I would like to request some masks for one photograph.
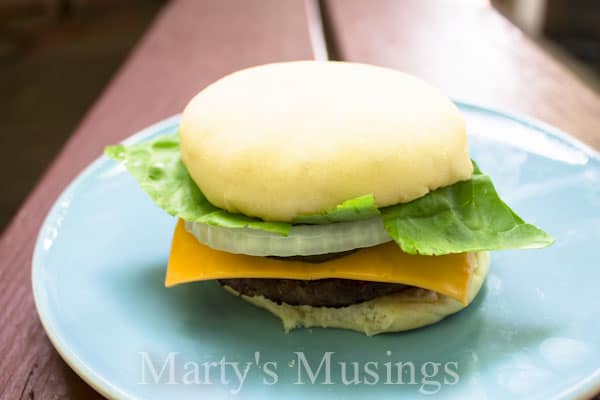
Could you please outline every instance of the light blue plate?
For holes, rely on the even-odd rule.
[[[570,398],[589,395],[600,389],[600,261],[600,158],[596,152],[553,128],[531,120],[465,104],[459,104],[468,122],[472,157],[492,176],[501,195],[526,219],[541,226],[558,240],[552,247],[540,250],[494,252],[491,271],[484,289],[468,309],[433,326],[405,333],[367,337],[358,333],[333,329],[297,330],[285,335],[278,319],[224,292],[216,282],[195,283],[167,289],[162,285],[175,220],[153,205],[129,174],[107,158],[98,159],[79,176],[57,200],[41,229],[33,259],[33,288],[39,315],[51,340],[66,362],[85,380],[106,397],[118,399],[267,399],[272,398],[409,399],[435,392],[437,398],[476,399],[531,399]],[[173,117],[136,134],[129,143],[143,140],[176,130],[178,119]],[[242,385],[235,372],[235,361],[239,371],[249,368]],[[360,384],[351,383],[357,365]],[[401,382],[396,375],[401,361],[403,374]],[[327,358],[331,383],[327,384]],[[344,366],[347,385],[342,378]]]

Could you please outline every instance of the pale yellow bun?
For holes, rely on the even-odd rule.
[[[298,215],[318,213],[349,199],[367,194],[374,194],[378,206],[386,206],[419,198],[434,189],[471,177],[472,167],[468,152],[464,120],[453,103],[436,89],[413,77],[394,70],[354,63],[302,61],[264,65],[243,70],[227,76],[207,87],[192,99],[183,113],[180,129],[182,159],[195,181],[212,204],[230,211],[270,220],[289,221]]]
[[[297,327],[317,327],[349,329],[362,332],[369,336],[389,332],[398,332],[418,328],[438,322],[444,318],[465,308],[463,304],[454,299],[428,290],[417,288],[411,288],[395,294],[385,296],[361,303],[341,308],[315,307],[306,305],[298,306],[292,306],[284,303],[278,304],[262,296],[249,297],[238,293],[230,287],[224,287],[229,291],[241,297],[245,300],[259,307],[266,309],[281,319],[286,332]],[[487,274],[489,267],[489,253],[485,252],[475,253],[475,269],[469,289],[469,303],[474,299],[480,290]]]

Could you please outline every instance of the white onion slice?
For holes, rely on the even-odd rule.
[[[346,251],[358,248],[369,247],[388,242],[392,240],[384,228],[382,219],[378,217],[364,220],[348,222],[342,222],[320,225],[293,225],[287,237],[274,233],[247,228],[227,228],[200,223],[185,221],[185,229],[194,235],[198,241],[214,249],[239,254],[245,254],[255,256],[277,256],[286,257],[298,255],[305,256]]]

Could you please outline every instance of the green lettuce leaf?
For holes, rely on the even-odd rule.
[[[412,254],[435,255],[473,251],[543,247],[552,243],[553,239],[539,228],[525,222],[500,199],[489,177],[481,172],[476,164],[472,178],[434,191],[412,202],[377,209],[373,195],[369,194],[348,200],[337,206],[318,214],[298,216],[293,222],[300,224],[320,224],[355,220],[381,216],[386,230],[397,244],[406,252]],[[180,159],[178,133],[161,136],[153,140],[128,146],[119,145],[107,147],[104,153],[109,157],[122,162],[153,201],[168,213],[184,220],[231,228],[250,228],[287,235],[292,227],[290,223],[266,221],[226,211],[211,204],[194,182]]]
[[[353,221],[375,217],[380,215],[379,209],[376,206],[374,196],[371,194],[366,195],[345,201],[339,205],[319,214],[309,215],[302,215],[295,218],[293,222],[300,224],[323,224],[336,222]]]
[[[384,227],[396,243],[406,252],[412,254],[435,255],[476,251],[525,248],[538,248],[550,245],[554,241],[548,234],[535,226],[524,222],[509,206],[500,199],[489,176],[482,173],[474,163],[474,172],[472,178],[431,192],[425,196],[411,202],[388,207],[381,209]]]
[[[247,227],[287,235],[291,227],[290,223],[264,221],[260,219],[248,217],[244,215],[228,212],[213,205],[209,202],[191,178],[180,158],[178,133],[163,135],[153,140],[128,146],[119,145],[106,147],[105,154],[110,158],[124,162],[127,169],[139,183],[142,188],[157,205],[171,215],[176,216],[187,221],[200,222],[230,228],[240,228]]]

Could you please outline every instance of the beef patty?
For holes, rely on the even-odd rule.
[[[228,286],[240,293],[249,296],[261,295],[279,304],[284,303],[292,305],[303,305],[333,307],[341,307],[366,301],[379,297],[398,292],[408,287],[407,285],[356,280],[338,279],[300,280],[288,279],[238,278],[240,279],[223,279],[219,280],[220,285]]]

